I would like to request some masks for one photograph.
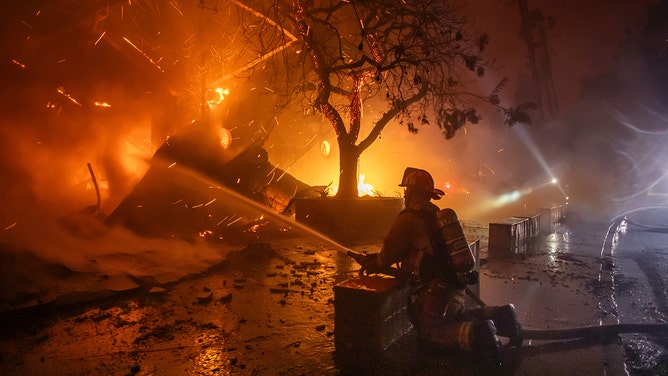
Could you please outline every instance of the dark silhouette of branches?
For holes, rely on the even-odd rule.
[[[533,106],[502,107],[499,94],[506,81],[501,81],[489,95],[469,91],[471,82],[485,75],[488,65],[483,53],[489,41],[489,35],[471,36],[467,33],[468,19],[462,2],[455,0],[396,0],[334,1],[300,0],[295,1],[265,0],[245,3],[280,29],[290,47],[284,49],[280,59],[273,59],[273,71],[271,84],[284,90],[283,96],[315,110],[329,121],[336,133],[341,154],[341,169],[339,196],[356,196],[356,162],[360,154],[374,142],[388,123],[396,120],[414,134],[421,126],[436,125],[442,130],[446,139],[452,138],[465,124],[477,124],[481,119],[477,108],[482,104],[491,105],[507,117],[505,123],[510,126],[520,122],[530,122],[529,112]],[[363,103],[373,103],[379,110],[368,134],[360,135]],[[259,27],[257,23],[243,28],[247,39],[259,40],[267,29]]]

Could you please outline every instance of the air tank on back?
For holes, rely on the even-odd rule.
[[[469,246],[460,222],[455,211],[449,208],[441,209],[437,214],[437,226],[445,242],[445,247],[453,266],[455,272],[468,273],[475,267],[475,258]]]

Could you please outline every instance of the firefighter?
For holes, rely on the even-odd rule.
[[[431,348],[447,350],[460,350],[486,353],[494,357],[498,356],[501,345],[499,337],[508,337],[508,345],[519,346],[522,341],[522,331],[516,317],[516,311],[512,304],[497,307],[487,306],[465,310],[466,285],[471,278],[456,272],[452,262],[435,257],[436,250],[440,245],[435,242],[448,241],[435,235],[437,215],[440,208],[430,201],[440,199],[444,192],[434,187],[434,180],[427,171],[410,167],[405,170],[400,186],[404,188],[405,209],[398,215],[384,239],[380,253],[368,255],[362,263],[363,271],[370,274],[381,272],[396,264],[405,276],[409,274],[414,293],[409,304],[410,319],[417,331],[420,343]]]

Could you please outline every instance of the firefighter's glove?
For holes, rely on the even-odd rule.
[[[375,274],[381,273],[384,269],[379,265],[378,258],[378,253],[366,255],[360,262],[362,267],[360,271],[360,275],[364,275]]]

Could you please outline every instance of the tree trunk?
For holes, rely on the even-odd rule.
[[[339,165],[340,169],[339,174],[339,188],[336,197],[341,198],[354,198],[358,197],[358,190],[357,173],[359,156],[360,154],[357,146],[353,144],[344,137],[337,137],[340,157],[339,160]]]

